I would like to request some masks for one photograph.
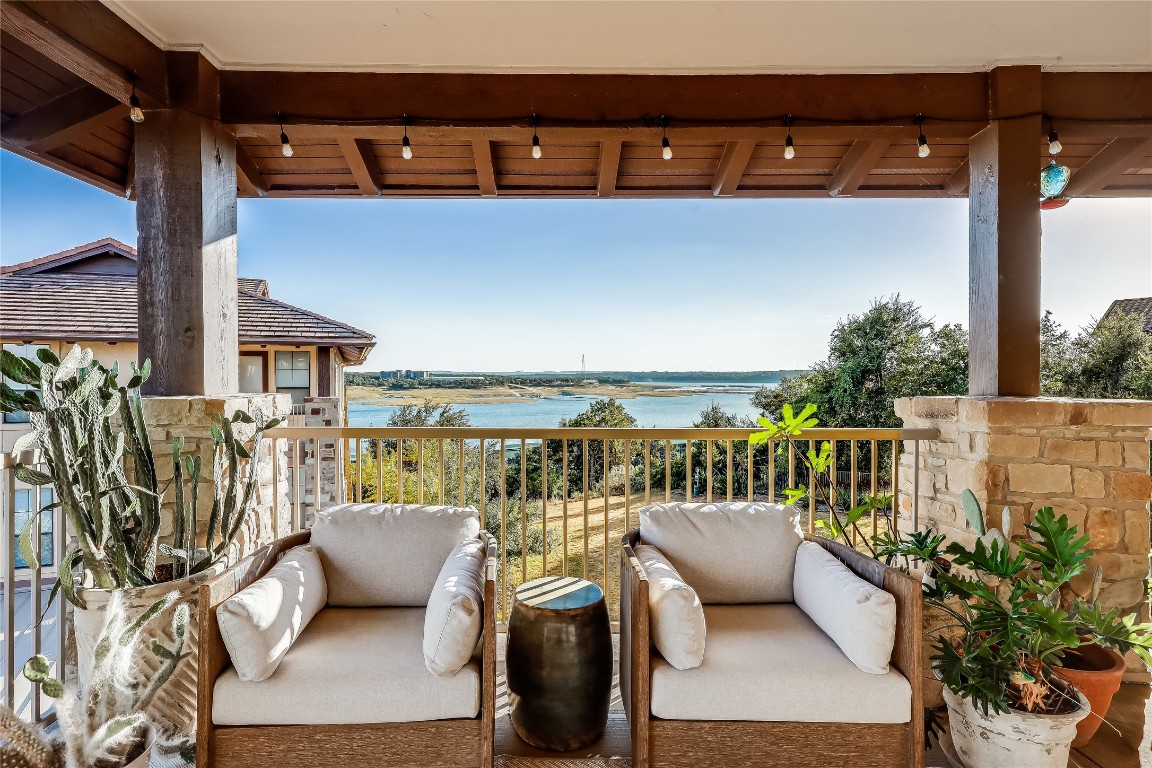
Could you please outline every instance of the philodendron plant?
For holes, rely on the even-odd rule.
[[[1050,507],[1041,508],[1026,527],[1027,537],[1011,542],[1003,531],[985,530],[978,506],[968,512],[980,537],[969,547],[953,541],[945,550],[954,567],[935,573],[941,594],[926,596],[927,602],[952,615],[962,631],[957,639],[940,638],[932,661],[944,684],[960,697],[968,698],[983,715],[1012,710],[1043,714],[1059,714],[1075,711],[1079,705],[1070,688],[1053,673],[1066,652],[1086,644],[1098,644],[1123,653],[1134,651],[1145,663],[1152,664],[1152,624],[1138,624],[1136,614],[1124,614],[1117,608],[1105,611],[1095,598],[1101,574],[1097,571],[1089,600],[1075,597],[1069,582],[1084,573],[1092,553],[1087,549],[1088,536],[1081,536],[1065,515],[1057,517]],[[1010,536],[1011,513],[1006,509],[1004,526]],[[960,604],[941,596],[959,596]]]
[[[124,608],[122,592],[114,592],[108,605],[103,626],[91,658],[87,660],[87,674],[77,678],[88,681],[82,685],[72,680],[63,682],[51,676],[51,662],[39,654],[28,661],[23,670],[25,677],[55,702],[59,730],[47,738],[30,730],[21,741],[28,754],[24,759],[38,768],[119,768],[143,753],[155,739],[165,739],[145,712],[150,702],[170,679],[181,661],[191,653],[185,649],[188,635],[189,610],[187,605],[176,605],[172,622],[173,645],[169,646],[154,638],[148,642],[149,649],[162,661],[159,670],[142,686],[135,665],[140,656],[143,629],[178,600],[178,592],[174,591],[155,602],[136,618],[130,620]],[[187,757],[193,745],[165,745],[174,752],[182,747]],[[31,755],[38,755],[37,762],[31,762]]]
[[[32,430],[16,441],[13,454],[39,448],[48,473],[22,464],[15,467],[16,478],[31,485],[53,485],[57,501],[42,512],[60,505],[78,547],[60,557],[60,574],[71,573],[80,565],[80,585],[104,589],[148,586],[166,580],[157,574],[157,559],[160,554],[173,560],[172,576],[187,576],[206,570],[226,555],[243,526],[253,503],[262,433],[281,421],[237,410],[230,419],[217,415],[212,426],[214,497],[202,544],[198,545],[197,497],[202,469],[200,456],[182,457],[183,437],[172,442],[173,479],[161,487],[143,410],[140,387],[149,377],[150,363],[133,367],[128,381],[121,385],[117,366],[108,369],[93,359],[93,351],[75,346],[62,361],[48,349],[37,350],[38,363],[2,350],[0,364],[5,378],[29,387],[19,393],[5,383],[0,388],[0,408],[4,413],[26,411]],[[169,487],[175,495],[174,533],[171,545],[160,541],[162,502]],[[20,537],[21,555],[34,567],[38,564],[31,542],[36,516],[31,516]],[[57,586],[71,603],[85,607],[76,590],[77,579],[59,578]],[[250,447],[235,434],[235,424],[254,424]],[[250,462],[246,479],[241,476],[241,463]]]

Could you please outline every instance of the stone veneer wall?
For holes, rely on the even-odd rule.
[[[1072,582],[1074,592],[1087,594],[1097,565],[1103,568],[1102,606],[1138,610],[1146,617],[1149,609],[1144,584],[1149,575],[1150,530],[1149,509],[1152,481],[1149,471],[1149,429],[1152,425],[1152,401],[1099,401],[1035,398],[920,397],[896,400],[896,412],[906,427],[933,427],[941,431],[939,440],[922,442],[920,453],[919,519],[921,527],[931,526],[955,540],[970,544],[976,535],[969,529],[960,499],[962,491],[970,488],[982,505],[988,527],[999,527],[1004,506],[1013,510],[1014,536],[1020,536],[1038,508],[1049,505],[1089,535],[1093,554],[1086,573]],[[901,519],[910,526],[913,455],[910,441],[901,457]],[[1147,671],[1134,656],[1129,662],[1129,679],[1147,679]]]
[[[291,409],[290,396],[277,394],[252,394],[246,395],[207,397],[203,396],[147,397],[143,399],[143,409],[156,460],[158,481],[162,486],[172,479],[171,442],[178,436],[185,439],[182,457],[200,456],[202,461],[201,482],[196,505],[202,545],[213,501],[212,467],[213,445],[210,431],[213,417],[223,415],[229,418],[239,409],[255,415],[258,410],[267,419],[287,416]],[[256,469],[259,475],[254,504],[255,513],[238,538],[238,548],[231,554],[234,560],[245,556],[257,548],[290,530],[291,516],[287,459],[285,455],[273,456],[270,441],[265,439]],[[169,492],[162,513],[161,537],[170,537],[173,531],[174,500]],[[238,435],[250,437],[254,429],[251,425],[237,424],[233,426]]]
[[[304,470],[304,494],[301,503],[306,507],[309,523],[316,511],[342,503],[342,483],[339,482],[343,464],[342,455],[342,441],[332,440],[305,440],[303,448]],[[305,397],[304,403],[305,427],[344,427],[344,413],[341,399],[334,397]]]

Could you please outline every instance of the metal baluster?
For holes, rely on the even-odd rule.
[[[547,482],[548,471],[547,456],[547,439],[542,437],[541,442],[541,497],[542,519],[542,576],[548,576],[548,505]]]
[[[582,459],[583,463],[582,484],[583,510],[583,578],[588,579],[589,557],[589,511],[588,488],[588,439],[582,439]]]
[[[403,455],[403,438],[398,437],[396,441],[397,445],[396,455],[397,459],[397,503],[403,504],[405,497],[404,478]]]
[[[527,518],[528,514],[527,507],[526,457],[526,440],[522,438],[520,442],[521,477],[520,483],[521,499],[520,507],[521,527],[521,559],[522,583],[527,582]]]
[[[568,528],[569,520],[569,489],[568,466],[568,439],[562,439],[562,505],[563,519],[562,523],[563,529],[563,551],[562,555],[563,575],[568,577],[568,558],[569,532]]]
[[[418,491],[418,504],[424,504],[424,439],[417,439],[417,469]]]

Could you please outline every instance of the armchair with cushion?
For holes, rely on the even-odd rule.
[[[923,726],[921,696],[921,583],[910,576],[827,539],[803,537],[794,509],[770,503],[728,503],[708,504],[662,503],[641,509],[640,528],[623,537],[621,555],[621,691],[630,723],[634,768],[688,768],[698,766],[813,766],[850,765],[856,768],[923,768]]]
[[[284,768],[326,765],[386,765],[401,768],[492,768],[495,707],[495,545],[472,508],[361,504],[324,509],[311,529],[271,543],[202,587],[198,625],[200,639],[197,768]]]

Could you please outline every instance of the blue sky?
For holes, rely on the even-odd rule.
[[[378,345],[366,369],[548,370],[577,368],[584,353],[589,369],[742,370],[803,367],[823,357],[829,332],[838,318],[865,310],[872,298],[898,293],[917,302],[939,322],[967,322],[967,203],[963,200],[332,200],[240,200],[239,274],[269,279],[273,296],[360,327],[377,335]],[[1079,200],[1043,216],[1044,304],[1064,326],[1078,328],[1103,312],[1113,298],[1152,295],[1152,200]],[[0,263],[13,264],[107,236],[135,245],[135,204],[5,152],[0,152]]]

